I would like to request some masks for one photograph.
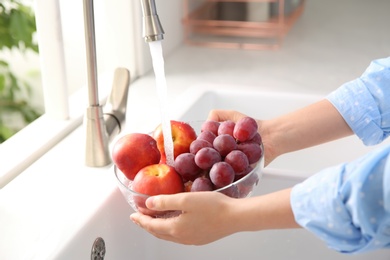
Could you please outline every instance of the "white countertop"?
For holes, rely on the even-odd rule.
[[[313,5],[308,1],[305,13],[287,36],[281,50],[275,51],[254,51],[211,49],[186,46],[182,46],[166,57],[166,72],[169,91],[169,96],[172,101],[190,87],[203,84],[230,85],[244,85],[250,88],[261,88],[265,90],[314,93],[325,95],[345,82],[357,77],[362,73],[372,59],[383,57],[390,53],[390,36],[386,28],[390,21],[387,11],[389,6],[388,2],[382,4],[356,3],[357,8],[364,10],[366,4],[371,6],[375,15],[359,20],[359,13],[346,11],[349,7],[342,3],[336,4],[341,8],[327,9],[314,13],[318,5]],[[109,170],[110,166],[99,168],[89,168],[84,165],[84,135],[83,128],[79,127],[72,133],[0,191],[0,259],[19,259],[48,257],[85,224],[91,216],[116,188],[113,175]],[[159,121],[158,102],[153,74],[149,74],[133,83],[130,88],[126,131],[139,131],[144,132],[154,128]],[[326,13],[332,13],[336,19],[327,18]],[[384,17],[379,14],[385,12]]]

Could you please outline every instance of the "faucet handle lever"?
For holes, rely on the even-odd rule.
[[[107,134],[109,138],[110,138],[120,132],[123,124],[125,124],[128,93],[130,82],[130,72],[125,68],[118,68],[115,70],[114,77],[111,92],[103,109],[104,114],[104,118]]]

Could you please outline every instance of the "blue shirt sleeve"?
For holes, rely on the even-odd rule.
[[[390,146],[386,146],[367,155],[353,162],[326,169],[309,178],[303,182],[293,187],[291,195],[291,203],[295,219],[299,225],[312,232],[327,243],[330,248],[345,253],[358,253],[381,248],[390,248]]]
[[[378,144],[390,135],[390,57],[382,59],[374,60],[362,75],[361,77],[345,84],[327,96],[327,99],[334,105],[357,136],[367,145],[371,145]]]
[[[314,233],[326,242],[328,246],[338,251],[346,253],[357,253],[382,248],[390,248],[390,144],[360,158],[355,161],[323,170],[294,187],[291,194],[291,204],[295,218],[298,224]],[[390,57],[373,61],[360,78],[345,84],[331,94],[327,98],[337,109],[354,132],[367,146],[379,143],[390,135]]]

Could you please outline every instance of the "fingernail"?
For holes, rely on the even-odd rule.
[[[133,222],[135,222],[135,220],[133,216],[133,214],[130,215],[130,220]]]
[[[146,208],[153,209],[154,205],[154,197],[150,197],[146,200],[145,205],[148,207]]]
[[[139,226],[141,225],[134,219],[133,215],[130,215],[130,220],[135,224]]]

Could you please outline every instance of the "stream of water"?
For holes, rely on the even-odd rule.
[[[166,157],[166,164],[173,166],[174,162],[174,151],[171,128],[169,113],[168,92],[165,74],[163,53],[161,41],[154,41],[149,43],[150,51],[152,59],[154,72],[155,73],[157,94],[159,99],[159,103],[161,119],[164,141],[164,146]]]

